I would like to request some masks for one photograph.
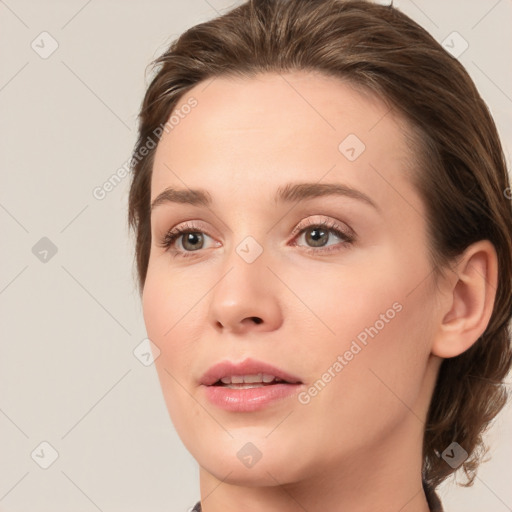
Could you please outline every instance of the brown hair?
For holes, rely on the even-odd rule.
[[[434,488],[456,470],[444,461],[441,454],[454,440],[466,450],[468,457],[463,464],[468,486],[472,484],[486,448],[481,436],[507,401],[507,392],[503,382],[512,364],[509,324],[512,313],[512,208],[506,196],[510,188],[504,156],[496,128],[489,111],[468,74],[460,63],[443,49],[424,29],[395,8],[358,0],[250,0],[219,17],[191,28],[171,44],[167,51],[152,63],[158,70],[146,92],[139,117],[139,136],[132,158],[133,174],[129,198],[129,224],[136,233],[136,260],[140,293],[144,288],[151,243],[150,218],[151,175],[155,149],[141,157],[141,150],[159,127],[166,123],[180,98],[201,81],[218,76],[250,77],[262,72],[316,71],[345,80],[377,95],[403,115],[412,129],[413,148],[420,172],[414,172],[413,181],[426,205],[429,236],[429,250],[435,277],[443,275],[455,258],[474,242],[486,239],[492,242],[498,254],[499,280],[493,312],[485,333],[472,347],[460,355],[443,361],[428,413],[423,446],[423,479]]]

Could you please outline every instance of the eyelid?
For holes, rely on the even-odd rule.
[[[162,228],[163,233],[161,238],[165,237],[171,233],[181,231],[190,231],[201,232],[207,234],[211,231],[207,228],[205,223],[199,220],[191,220],[183,221],[170,228]]]
[[[315,217],[309,217],[302,222],[297,225],[292,231],[292,236],[300,235],[303,231],[309,227],[313,226],[324,225],[330,229],[336,230],[341,232],[345,236],[350,239],[356,239],[356,235],[354,231],[349,227],[345,224],[325,216],[319,216]]]

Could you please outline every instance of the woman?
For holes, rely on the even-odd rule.
[[[193,510],[309,511],[324,510],[428,512],[443,510],[435,487],[460,468],[472,483],[484,449],[482,433],[506,402],[503,383],[512,361],[508,324],[512,310],[512,215],[506,166],[494,121],[464,68],[423,29],[397,9],[360,1],[326,0],[252,0],[215,19],[189,29],[155,62],[159,68],[148,88],[141,109],[138,141],[134,150],[128,219],[136,234],[136,259],[145,323],[157,357],[155,362],[169,414],[183,443],[199,463],[201,500]]]

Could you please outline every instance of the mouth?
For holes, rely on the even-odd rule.
[[[202,377],[200,383],[205,386],[224,387],[231,389],[248,389],[287,384],[302,384],[302,381],[297,377],[281,369],[267,363],[248,358],[238,364],[230,361],[223,361],[211,367]]]
[[[211,367],[203,376],[200,383],[206,399],[213,405],[232,413],[250,413],[260,411],[272,406],[280,410],[291,398],[297,394],[303,383],[299,378],[281,369],[266,363],[251,359],[247,359],[238,364],[228,361],[221,362]]]
[[[212,386],[216,386],[225,387],[231,389],[250,389],[271,386],[278,384],[295,384],[270,374],[258,373],[260,374],[246,375],[236,375],[226,376],[213,383]]]

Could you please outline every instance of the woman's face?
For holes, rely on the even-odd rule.
[[[152,243],[142,308],[149,337],[161,352],[155,363],[170,416],[182,441],[204,470],[222,480],[253,485],[293,482],[334,467],[356,472],[403,451],[420,458],[423,424],[440,359],[430,355],[436,304],[427,249],[425,208],[410,181],[413,158],[404,132],[407,128],[380,99],[362,95],[342,81],[316,74],[264,74],[252,79],[219,78],[198,85],[179,102],[171,128],[159,141],[155,156],[151,188],[152,202],[168,187],[183,192],[155,203],[151,219]],[[258,363],[270,365],[298,384],[251,384],[258,387],[208,386],[202,383],[209,369],[220,362],[242,363],[249,359],[256,365],[223,370],[209,375],[210,379],[273,372]],[[183,228],[188,234],[177,235],[166,250],[161,243],[172,228]],[[188,201],[196,188],[205,191],[211,203]]]

